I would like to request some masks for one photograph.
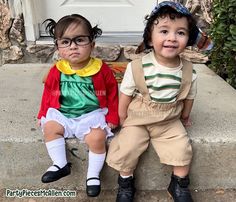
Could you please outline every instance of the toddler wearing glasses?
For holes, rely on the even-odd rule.
[[[118,112],[118,86],[111,70],[104,62],[99,59],[90,56],[95,44],[95,38],[102,34],[102,30],[96,26],[92,27],[89,21],[81,15],[73,14],[61,18],[57,23],[51,19],[46,20],[47,24],[46,29],[53,38],[61,59],[52,66],[45,82],[40,109],[38,115],[39,122],[43,132],[47,150],[50,157],[54,164],[49,167],[42,177],[42,182],[47,183],[55,181],[70,174],[71,170],[71,164],[66,161],[65,138],[70,138],[75,137],[86,143],[89,149],[88,160],[88,166],[86,186],[87,196],[94,197],[99,195],[101,188],[99,175],[104,163],[106,154],[105,142],[107,137],[114,136],[110,129],[114,129],[119,123]]]

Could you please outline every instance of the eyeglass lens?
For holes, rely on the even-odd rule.
[[[69,38],[65,38],[57,39],[56,42],[57,46],[60,48],[69,47],[72,43],[73,41],[76,45],[81,46],[83,46],[88,45],[91,41],[90,37],[88,36],[78,36],[71,39]]]

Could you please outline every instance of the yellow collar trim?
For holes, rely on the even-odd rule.
[[[101,68],[102,64],[102,60],[97,58],[91,58],[87,65],[81,69],[75,70],[72,69],[68,61],[64,60],[59,60],[56,64],[57,69],[61,72],[67,75],[77,74],[79,76],[84,77],[91,76],[97,73]]]

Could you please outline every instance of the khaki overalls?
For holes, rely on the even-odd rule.
[[[176,101],[173,103],[158,103],[151,101],[144,77],[141,60],[141,59],[132,61],[132,69],[135,83],[139,92],[143,95],[142,96],[136,95],[131,102],[128,108],[128,115],[119,134],[111,141],[107,156],[107,160],[108,165],[119,171],[126,172],[133,172],[136,167],[140,156],[148,147],[150,140],[160,159],[160,162],[168,165],[181,166],[189,165],[192,157],[192,148],[185,129],[181,123],[180,118],[183,107],[183,101],[187,96],[191,86],[192,78],[192,63],[189,62],[182,59],[183,65],[183,70],[180,91]]]

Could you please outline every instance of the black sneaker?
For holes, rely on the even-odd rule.
[[[48,183],[59,180],[59,179],[68,175],[71,173],[71,163],[67,163],[63,168],[58,167],[60,166],[54,165],[52,165],[58,168],[58,170],[56,171],[48,171],[42,176],[41,181],[44,183]]]
[[[193,200],[189,189],[187,188],[190,182],[188,174],[186,177],[182,178],[178,177],[173,174],[172,173],[171,180],[170,184],[168,188],[168,192],[172,197],[174,200],[174,202],[193,202]]]
[[[118,181],[119,186],[117,195],[116,202],[133,202],[134,198],[134,195],[136,190],[134,186],[134,178],[131,176],[127,178],[122,178],[119,174]]]

